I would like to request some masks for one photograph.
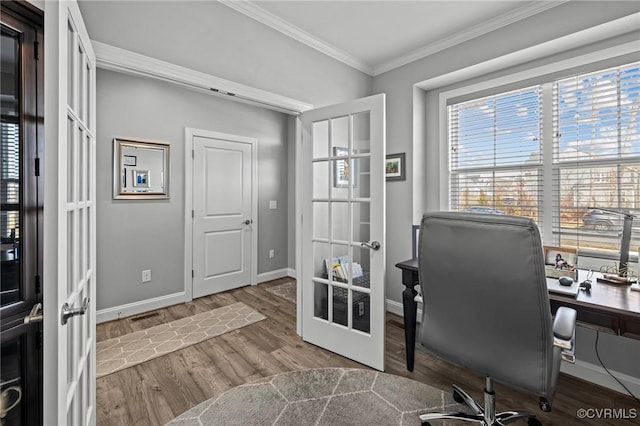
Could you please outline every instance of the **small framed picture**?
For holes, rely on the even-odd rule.
[[[137,164],[137,157],[132,155],[123,155],[123,166],[136,166]]]
[[[562,247],[544,246],[545,276],[553,278],[558,278],[562,276],[568,276],[577,279],[577,269],[578,257],[576,249],[572,248]]]
[[[400,180],[405,180],[405,153],[401,153],[399,154],[391,154],[386,156],[385,169],[386,181]]]
[[[148,188],[149,186],[149,171],[147,170],[133,170],[133,187]]]
[[[351,179],[352,187],[357,187],[358,183],[357,181],[358,175],[356,168],[357,164],[353,158],[350,163],[347,158],[334,160],[333,173],[334,183],[333,181],[333,186],[339,188],[347,188]],[[347,148],[333,147],[333,153],[334,157],[345,157],[349,154]]]

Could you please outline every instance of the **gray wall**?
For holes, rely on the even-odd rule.
[[[80,8],[92,39],[189,68],[310,103],[317,107],[368,95],[371,89],[372,78],[360,72],[280,33],[216,1],[80,1]]]
[[[251,137],[258,139],[258,273],[286,268],[288,264],[288,196],[287,191],[288,165],[288,117],[283,114],[199,93],[164,83],[99,69],[97,77],[97,182],[97,306],[98,310],[184,291],[184,157],[184,136],[185,126]],[[171,143],[171,165],[170,200],[133,201],[112,199],[112,141],[114,137],[143,138]],[[141,284],[142,269],[152,269],[152,283]],[[268,210],[268,200],[278,200],[277,210]],[[269,248],[275,248],[276,258],[268,259]]]
[[[420,214],[425,211],[439,209],[439,140],[437,112],[438,93],[456,86],[467,85],[469,81],[426,92],[413,88],[414,84],[584,29],[638,12],[637,2],[569,2],[540,14],[375,77],[373,84],[373,93],[387,93],[387,153],[405,152],[407,156],[407,181],[387,183],[387,245],[386,286],[387,298],[401,304],[402,285],[400,271],[393,265],[411,256],[411,225],[418,222]],[[609,367],[636,377],[640,376],[633,354],[640,353],[640,342],[614,336],[605,336],[606,341],[615,346],[619,344],[619,350],[610,350],[608,355]],[[478,78],[474,81],[481,81],[556,60],[595,50],[621,42],[640,39],[636,33],[613,40],[608,40],[551,58]],[[590,330],[582,329],[580,335],[588,336],[586,345],[580,345],[578,355],[581,360],[592,363],[595,358],[591,343],[595,334]]]

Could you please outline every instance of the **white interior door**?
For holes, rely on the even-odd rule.
[[[59,425],[80,425],[95,424],[95,255],[95,57],[76,1],[45,2],[45,120],[44,269],[43,280],[44,312],[44,422]],[[63,311],[73,315],[63,321]]]
[[[195,135],[193,139],[193,297],[199,297],[252,284],[252,250],[253,213],[252,198],[255,140],[252,139],[219,134],[209,136]]]
[[[302,336],[304,340],[380,370],[384,370],[385,294],[384,282],[385,260],[385,96],[381,94],[343,104],[326,107],[306,112],[302,115],[303,169],[310,171],[302,175],[302,246]]]

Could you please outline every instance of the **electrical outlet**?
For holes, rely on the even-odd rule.
[[[274,249],[270,249],[269,252],[269,258],[271,259],[275,257],[275,251]]]
[[[142,283],[150,282],[151,280],[151,270],[143,270],[142,273]]]
[[[277,209],[277,200],[270,200],[269,203],[269,209]]]

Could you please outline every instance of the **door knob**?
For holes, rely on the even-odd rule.
[[[30,315],[25,316],[24,319],[24,324],[30,324],[40,322],[42,322],[43,318],[42,309],[42,304],[40,303],[36,303],[32,308],[29,314]]]
[[[84,315],[88,309],[89,303],[89,298],[85,297],[82,304],[81,308],[75,308],[69,307],[68,303],[64,303],[62,307],[61,314],[61,324],[65,326],[69,318],[75,316],[80,315]]]
[[[380,249],[381,248],[381,244],[377,241],[373,241],[371,242],[362,242],[361,245],[362,246],[376,251]]]
[[[244,221],[243,220],[243,224],[248,225],[252,223],[252,220],[248,219]]]

